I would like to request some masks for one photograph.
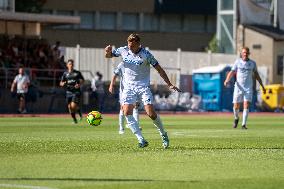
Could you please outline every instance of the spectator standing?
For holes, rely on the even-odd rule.
[[[92,79],[91,87],[93,92],[93,95],[91,96],[95,97],[96,100],[98,104],[98,111],[103,112],[104,108],[105,93],[104,86],[104,82],[102,80],[103,76],[100,72],[96,72],[96,76]]]
[[[19,100],[19,104],[18,113],[25,113],[27,112],[26,107],[26,98],[28,90],[28,89],[30,82],[29,76],[25,74],[24,68],[22,67],[20,67],[18,71],[18,75],[15,78],[11,86],[11,90],[12,94],[15,90],[15,86],[17,89],[17,97]]]

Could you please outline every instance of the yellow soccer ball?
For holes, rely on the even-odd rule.
[[[102,120],[102,116],[100,112],[96,111],[92,111],[87,115],[86,119],[89,125],[94,126],[98,126],[100,125]]]

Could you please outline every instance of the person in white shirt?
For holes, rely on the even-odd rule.
[[[100,72],[96,72],[96,74],[94,78],[92,79],[91,86],[93,92],[92,96],[95,97],[96,100],[98,105],[98,111],[100,111],[102,113],[104,110],[105,94],[104,83],[103,79],[102,81],[103,76]]]
[[[118,76],[119,78],[120,76],[119,93],[120,111],[119,114],[119,134],[124,134],[124,120],[123,109],[122,98],[123,88],[124,90],[123,83],[124,65],[124,64],[122,61],[121,64],[120,62],[114,71],[114,74],[112,78],[111,82],[109,86],[109,92],[112,94],[114,94],[114,88],[115,82]],[[136,102],[133,111],[133,116],[136,121],[137,121],[139,129],[141,130],[142,129],[139,125],[139,113],[138,108],[140,103],[138,102]]]
[[[137,34],[130,34],[127,39],[127,46],[117,48],[113,50],[111,45],[108,45],[105,49],[105,57],[108,58],[117,57],[121,56],[124,64],[124,73],[123,84],[124,88],[123,90],[122,97],[123,111],[127,121],[128,126],[136,136],[138,140],[138,147],[143,148],[148,146],[148,142],[144,138],[141,131],[138,126],[137,122],[132,115],[134,106],[136,102],[141,100],[144,104],[144,108],[147,114],[152,120],[154,124],[157,128],[161,136],[162,140],[162,144],[164,148],[169,148],[169,139],[167,133],[164,128],[163,124],[160,118],[155,111],[153,105],[153,97],[150,88],[150,64],[154,67],[166,83],[170,89],[181,92],[179,89],[171,83],[165,71],[151,53],[140,45],[140,36]]]
[[[28,90],[29,84],[30,86],[30,81],[29,76],[25,74],[23,66],[18,69],[18,74],[13,81],[12,85],[11,86],[11,90],[12,94],[15,90],[16,87],[17,89],[17,97],[19,100],[19,104],[18,113],[26,113],[26,98]]]
[[[236,74],[236,80],[234,88],[233,103],[234,104],[233,109],[234,116],[235,120],[234,121],[233,128],[237,128],[239,120],[239,115],[238,115],[240,107],[240,103],[243,103],[243,112],[242,129],[247,129],[246,123],[248,118],[249,106],[252,100],[253,96],[253,78],[254,78],[258,81],[262,88],[265,94],[266,90],[258,73],[256,64],[253,60],[249,59],[249,56],[250,52],[248,47],[243,47],[241,50],[240,58],[237,59],[234,64],[231,70],[228,74],[225,81],[224,82],[224,86],[227,86],[231,78]]]

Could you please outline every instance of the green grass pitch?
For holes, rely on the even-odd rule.
[[[127,129],[124,135],[118,135],[118,123],[117,116],[105,115],[102,124],[97,127],[89,127],[85,120],[76,125],[71,124],[70,116],[52,117],[0,117],[0,188],[61,189],[84,189],[99,188],[108,189],[113,188],[126,189],[195,188],[202,189],[215,188],[230,189],[234,188],[249,189],[274,189],[284,188],[284,114],[268,115],[264,114],[258,115],[250,113],[248,123],[248,130],[232,129],[232,114],[189,115],[165,114],[161,116],[170,138],[170,148],[165,150],[162,147],[161,139],[149,118],[145,116],[140,116],[143,133],[149,144],[147,148],[139,149],[134,135]]]

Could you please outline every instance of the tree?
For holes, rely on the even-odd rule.
[[[38,13],[42,12],[42,8],[43,6],[46,2],[46,0],[15,0],[15,11],[18,12],[23,12],[34,13]]]
[[[210,41],[208,45],[208,47],[206,47],[206,51],[210,51],[209,50],[214,53],[215,51],[215,53],[218,52],[218,48],[219,50],[218,45],[218,41],[216,37],[216,35],[214,35],[212,39]]]

